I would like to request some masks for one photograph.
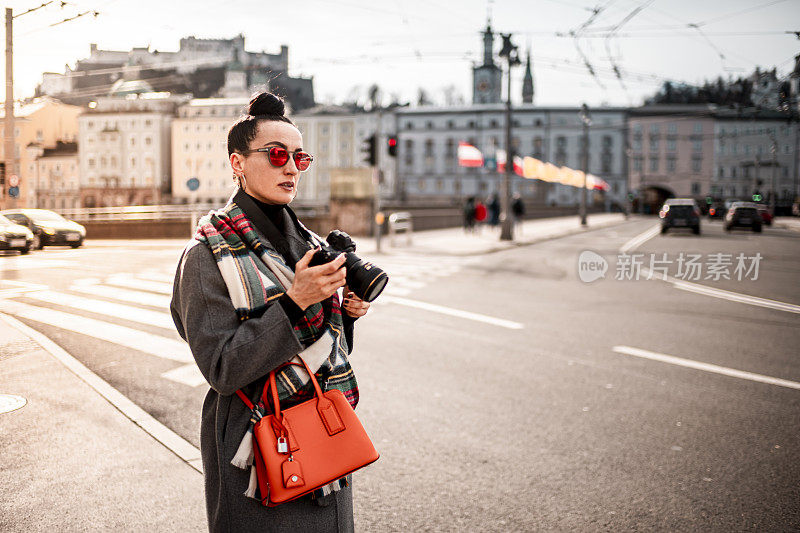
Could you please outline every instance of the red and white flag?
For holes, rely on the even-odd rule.
[[[506,151],[501,149],[496,150],[497,168],[498,173],[505,173],[506,155]],[[513,161],[513,172],[518,175],[524,177],[523,164],[523,159],[519,156],[514,156]]]
[[[458,155],[459,166],[468,167],[482,167],[484,163],[483,155],[477,148],[465,142],[459,142],[457,155]]]

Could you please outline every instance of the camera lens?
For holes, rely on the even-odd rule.
[[[388,275],[381,269],[372,263],[363,260],[350,251],[346,255],[345,266],[347,270],[347,274],[346,279],[348,287],[360,298],[365,301],[370,302],[376,299],[383,290],[388,282]]]

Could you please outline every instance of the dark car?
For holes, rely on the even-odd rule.
[[[667,233],[668,229],[681,228],[691,229],[696,234],[700,234],[700,220],[701,212],[696,202],[691,199],[668,199],[660,210],[659,215],[662,224],[661,229],[661,233]]]
[[[762,218],[758,211],[756,204],[740,202],[732,204],[725,217],[724,226],[726,231],[730,231],[735,228],[739,227],[748,228],[755,232],[762,232]]]
[[[0,212],[1,214],[15,222],[30,229],[34,235],[34,248],[40,249],[45,246],[58,245],[64,245],[76,248],[81,246],[86,234],[85,228],[76,222],[70,221],[52,211],[41,209],[13,209]]]
[[[34,243],[34,235],[28,228],[17,224],[4,216],[0,215],[0,250],[18,250],[22,254],[28,254]]]

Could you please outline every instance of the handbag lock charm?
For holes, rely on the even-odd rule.
[[[277,443],[277,452],[283,454],[284,454],[289,452],[288,448],[288,444],[286,438],[282,436],[278,438]]]

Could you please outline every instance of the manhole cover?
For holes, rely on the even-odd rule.
[[[28,401],[24,398],[16,395],[0,394],[0,414],[10,412],[18,409],[24,406]]]

